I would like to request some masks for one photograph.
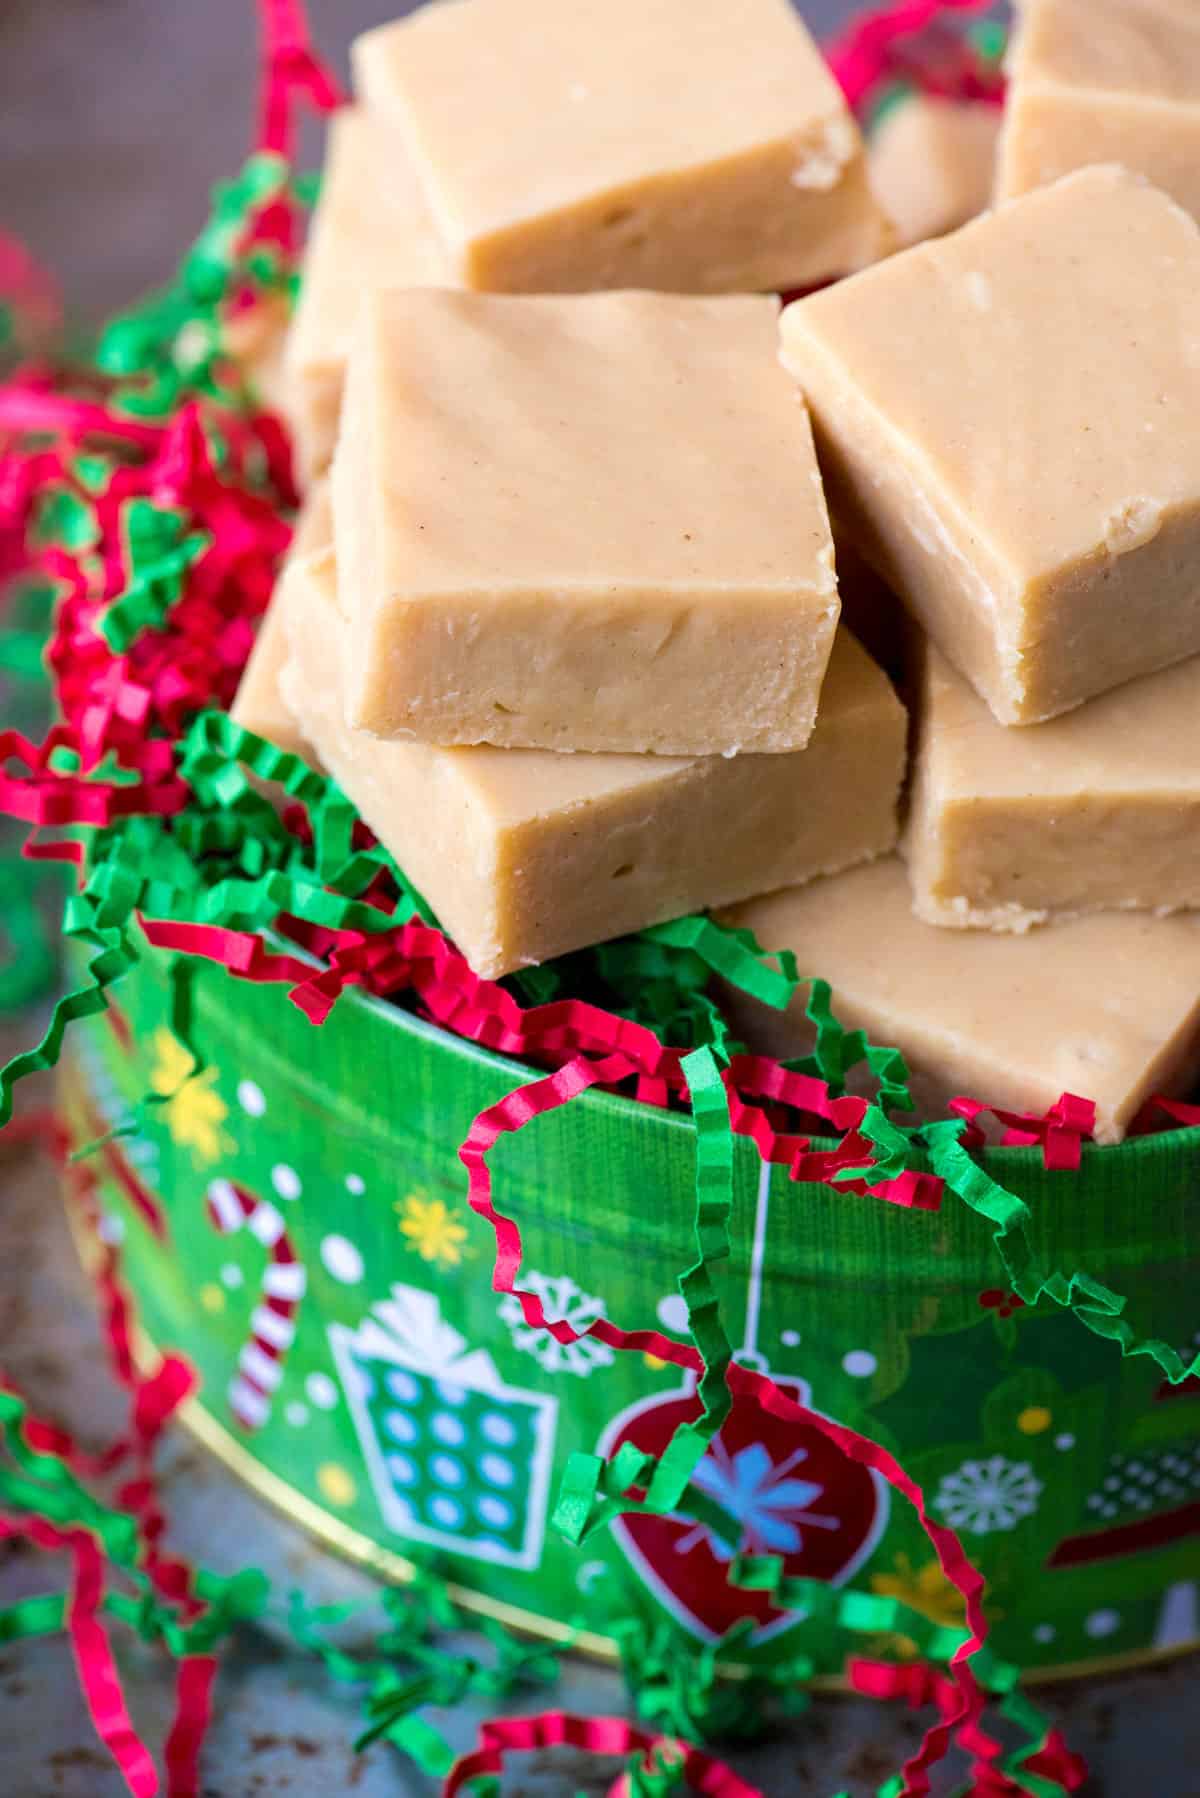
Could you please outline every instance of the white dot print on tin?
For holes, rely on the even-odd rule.
[[[255,1082],[249,1079],[243,1079],[237,1084],[236,1093],[239,1104],[248,1116],[256,1118],[263,1116],[267,1108],[267,1102],[261,1087]]]
[[[287,1201],[293,1201],[300,1197],[302,1189],[300,1177],[294,1169],[286,1164],[278,1164],[271,1169],[271,1183],[277,1195]]]
[[[414,1484],[418,1477],[416,1468],[408,1457],[397,1453],[389,1453],[386,1458],[386,1464],[389,1475],[399,1485],[406,1486]]]
[[[458,1417],[449,1412],[436,1412],[431,1421],[431,1430],[436,1439],[445,1446],[456,1447],[463,1443],[466,1433],[465,1426]]]
[[[384,1427],[389,1439],[402,1444],[412,1444],[418,1435],[417,1425],[408,1413],[393,1408],[384,1415]]]
[[[482,1419],[481,1427],[483,1434],[488,1442],[498,1447],[509,1447],[516,1439],[516,1430],[511,1420],[497,1412],[488,1412]]]
[[[323,1264],[330,1275],[340,1283],[349,1285],[356,1284],[362,1279],[364,1271],[363,1259],[358,1249],[345,1237],[338,1235],[330,1235],[323,1240],[320,1251]]]
[[[493,1528],[502,1529],[506,1528],[511,1524],[513,1516],[512,1507],[505,1501],[491,1494],[486,1494],[479,1498],[475,1507],[479,1517]]]
[[[687,1334],[689,1321],[687,1303],[679,1293],[671,1293],[662,1298],[656,1307],[658,1320],[664,1329],[675,1334]]]
[[[511,1463],[503,1457],[492,1453],[485,1453],[479,1463],[479,1469],[482,1476],[489,1484],[497,1487],[506,1488],[513,1484],[515,1476],[514,1469]]]

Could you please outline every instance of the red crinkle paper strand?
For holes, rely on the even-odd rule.
[[[112,1371],[131,1399],[127,1433],[100,1455],[85,1453],[64,1428],[28,1413],[22,1431],[31,1449],[56,1455],[81,1477],[102,1479],[130,1460],[132,1471],[115,1492],[115,1501],[135,1522],[141,1550],[140,1565],[159,1597],[177,1607],[181,1620],[192,1621],[204,1608],[193,1592],[193,1571],[185,1561],[163,1553],[160,1546],[166,1525],[153,1468],[154,1455],[163,1430],[196,1385],[194,1370],[178,1355],[163,1356],[153,1374],[140,1375],[133,1355],[131,1306],[117,1275],[116,1249],[103,1244],[94,1277],[101,1301],[103,1331]],[[63,1528],[41,1518],[0,1518],[0,1539],[24,1537],[45,1550],[68,1552],[74,1569],[66,1623],[84,1697],[92,1722],[135,1798],[154,1798],[160,1784],[152,1757],[132,1726],[107,1633],[98,1615],[104,1587],[104,1560],[98,1541],[84,1528]],[[206,1653],[183,1656],[176,1672],[175,1710],[164,1748],[168,1798],[198,1798],[199,1758],[210,1714],[216,1659]],[[21,1136],[47,1150],[65,1169],[69,1191],[92,1231],[95,1227],[95,1176],[85,1164],[67,1162],[68,1135],[52,1113],[35,1113],[22,1120]],[[0,1373],[0,1383],[13,1392],[13,1385]]]
[[[109,1639],[98,1613],[104,1590],[104,1560],[96,1540],[84,1529],[61,1529],[39,1517],[17,1522],[0,1518],[0,1541],[24,1537],[46,1551],[69,1553],[73,1570],[66,1624],[84,1698],[94,1727],[118,1767],[133,1798],[155,1798],[160,1784],[153,1758],[133,1727],[125,1702]]]
[[[825,55],[849,103],[856,108],[881,84],[893,79],[904,66],[898,53],[906,40],[917,38],[949,12],[968,13],[987,11],[993,0],[901,0],[900,4],[865,14],[825,47]],[[978,98],[993,98],[980,92]]]
[[[1082,1141],[1092,1138],[1096,1119],[1095,1102],[1065,1092],[1043,1116],[990,1106],[974,1099],[960,1097],[950,1100],[949,1111],[967,1120],[968,1128],[960,1140],[969,1150],[984,1146],[986,1138],[977,1121],[982,1115],[989,1114],[1005,1127],[1001,1140],[1003,1146],[1041,1146],[1046,1169],[1072,1171],[1080,1166]],[[1196,1109],[1196,1121],[1200,1121],[1200,1107]],[[1173,1102],[1163,1100],[1164,1109]]]
[[[917,1753],[904,1765],[900,1798],[922,1798],[931,1790],[927,1771],[944,1757],[957,1730],[973,1730],[981,1716],[986,1698],[970,1670],[969,1658],[984,1645],[989,1627],[982,1606],[984,1580],[971,1564],[954,1531],[931,1516],[924,1493],[887,1450],[858,1433],[803,1406],[766,1375],[733,1362],[726,1379],[733,1396],[745,1395],[775,1417],[819,1430],[849,1458],[873,1470],[913,1505],[945,1576],[962,1597],[970,1636],[955,1652],[950,1664],[958,1700],[945,1716],[929,1728]],[[539,1296],[516,1285],[523,1250],[518,1224],[495,1208],[487,1156],[498,1140],[571,1101],[590,1086],[611,1084],[629,1065],[619,1053],[596,1063],[580,1056],[539,1082],[520,1088],[479,1115],[459,1153],[469,1177],[469,1205],[490,1224],[497,1242],[492,1289],[518,1297],[526,1322],[566,1344],[592,1335],[614,1349],[647,1353],[697,1374],[703,1373],[702,1359],[693,1344],[682,1345],[655,1331],[626,1331],[604,1317],[580,1333],[565,1319],[547,1319]]]
[[[509,1755],[564,1745],[598,1756],[641,1754],[649,1767],[656,1749],[680,1764],[688,1789],[707,1798],[764,1798],[763,1794],[722,1763],[695,1748],[668,1738],[656,1737],[619,1717],[583,1716],[557,1710],[534,1716],[489,1720],[480,1727],[478,1746],[456,1762],[443,1785],[443,1798],[456,1798],[473,1779],[502,1774]],[[629,1780],[623,1773],[610,1789],[608,1798],[626,1798]]]
[[[20,338],[33,340],[22,346],[32,349],[44,338],[52,338],[61,325],[63,312],[62,298],[57,284],[31,255],[23,243],[0,229],[0,304],[11,308]]]
[[[303,0],[259,0],[263,45],[263,83],[260,109],[259,148],[291,158],[294,150],[297,103],[306,103],[319,112],[329,112],[342,103],[343,95],[327,64],[314,52]]]

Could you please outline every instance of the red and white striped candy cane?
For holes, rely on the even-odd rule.
[[[225,1178],[212,1180],[206,1194],[210,1220],[221,1235],[235,1234],[245,1228],[269,1251],[261,1283],[262,1300],[251,1317],[251,1336],[242,1349],[228,1395],[234,1417],[245,1430],[261,1428],[270,1416],[274,1395],[282,1380],[285,1357],[295,1337],[297,1309],[306,1289],[306,1270],[294,1252],[280,1210],[245,1187]]]

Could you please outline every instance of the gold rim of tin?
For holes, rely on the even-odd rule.
[[[262,1464],[194,1398],[180,1406],[179,1421],[248,1487],[283,1516],[327,1544],[341,1556],[386,1576],[395,1583],[407,1583],[415,1570],[410,1562],[337,1519]],[[573,1647],[593,1658],[616,1661],[616,1645],[611,1639],[591,1631],[573,1632],[569,1626],[448,1582],[446,1591],[463,1609],[498,1620],[531,1635]],[[1022,1674],[1023,1685],[1046,1685],[1137,1670],[1163,1664],[1200,1650],[1200,1639],[1166,1647],[1031,1670]],[[843,1675],[820,1675],[810,1683],[816,1691],[851,1694]],[[721,1670],[733,1679],[752,1675],[754,1668],[732,1662]],[[139,1363],[145,1350],[151,1358],[158,1354],[144,1336],[138,1346]]]
[[[349,1526],[266,1467],[195,1398],[187,1398],[174,1414],[181,1426],[271,1508],[344,1559],[397,1584],[409,1584],[417,1570],[412,1562]],[[542,1640],[569,1647],[596,1660],[614,1664],[618,1658],[615,1641],[596,1632],[578,1629],[448,1581],[446,1589],[453,1602],[469,1613],[488,1618]],[[1199,1638],[1174,1645],[1029,1670],[1021,1675],[1024,1686],[1046,1686],[1152,1668],[1200,1651]],[[63,1196],[69,1232],[82,1266],[89,1274],[97,1258],[97,1246],[80,1223],[68,1193]],[[133,1325],[131,1346],[135,1361],[142,1373],[150,1372],[163,1356],[139,1323]],[[820,1693],[853,1696],[847,1680],[842,1675],[817,1675],[810,1687]],[[746,1664],[730,1663],[719,1669],[726,1678],[745,1679],[756,1670]]]

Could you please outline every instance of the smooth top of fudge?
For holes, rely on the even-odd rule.
[[[1048,804],[1061,797],[1169,796],[1200,791],[1200,657],[1192,657],[1167,670],[1126,683],[1063,716],[1021,731],[999,725],[987,706],[931,643],[924,645],[921,679],[922,756],[928,760],[940,798],[1004,799],[1044,798]]]
[[[1194,0],[1021,0],[1019,32],[1014,42],[1013,71],[1024,81],[1140,97],[1153,100],[1200,103],[1200,9]]]
[[[1044,1111],[1065,1091],[1097,1101],[1097,1140],[1117,1140],[1145,1098],[1157,1090],[1177,1090],[1200,1061],[1200,916],[1159,918],[1135,912],[1104,913],[1054,924],[1027,936],[941,929],[915,918],[903,863],[893,856],[825,880],[747,903],[725,914],[731,923],[750,927],[766,949],[792,948],[802,954],[803,966],[832,982],[834,1010],[844,1024],[865,1026],[876,1040],[898,1045],[920,1076],[924,1103],[935,1109],[960,1092],[1003,1106]],[[804,1046],[803,997],[780,1019],[756,1007],[754,1045],[789,1054]]]
[[[367,491],[360,497],[370,519],[373,593],[351,595],[356,609],[386,599],[531,592],[568,603],[576,595],[682,590],[698,596],[751,590],[760,605],[808,591],[837,607],[832,541],[805,408],[776,358],[777,301],[763,296],[701,298],[635,293],[513,298],[427,290],[366,296],[355,349],[370,410]]]
[[[286,353],[290,368],[344,362],[362,292],[367,288],[439,285],[450,280],[448,258],[434,227],[424,194],[397,126],[368,115],[361,107],[344,107],[330,119],[322,185],[307,246],[299,298]]]
[[[980,101],[962,103],[917,93],[892,106],[874,130],[869,141],[870,183],[887,216],[895,223],[902,245],[911,245],[956,228],[983,211],[990,201],[1002,109]]]
[[[787,308],[782,321],[785,360],[803,386],[810,357],[828,358],[840,366],[922,486],[956,512],[964,531],[1004,567],[1014,595],[1036,578],[1104,550],[1114,558],[1147,542],[1174,509],[1200,504],[1200,314],[1200,228],[1174,201],[1119,167],[1087,168],[990,212],[947,238],[927,242]],[[1003,605],[1009,595],[1002,589],[982,598]]]
[[[655,176],[714,166],[767,144],[805,134],[792,179],[797,187],[832,189],[861,143],[839,87],[787,0],[569,0],[451,0],[363,34],[353,46],[356,87],[371,107],[395,109],[421,162],[442,231],[454,242],[500,230],[532,215],[553,213]]]

